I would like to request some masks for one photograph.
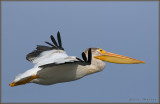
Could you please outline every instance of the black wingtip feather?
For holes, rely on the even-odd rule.
[[[47,44],[55,48],[56,48],[54,45],[48,42],[44,42]]]
[[[87,62],[87,58],[84,52],[83,51],[82,56],[83,60],[86,62]]]
[[[87,62],[91,64],[92,56],[91,48],[89,48],[88,53],[88,61]]]
[[[51,35],[50,37],[52,42],[52,44],[49,42],[44,42],[49,45],[51,46],[49,46],[37,45],[37,46],[36,50],[32,51],[31,53],[27,54],[26,58],[28,61],[32,61],[33,60],[41,54],[39,53],[43,53],[42,52],[54,49],[60,50],[64,50],[63,46],[62,48],[61,36],[60,38],[60,33],[58,30],[57,35],[58,45],[57,43],[54,37],[54,36]]]
[[[60,33],[58,30],[57,35],[57,39],[59,44],[59,48],[62,48],[62,45]]]
[[[53,35],[50,36],[50,37],[55,46],[58,47],[58,45]]]
[[[59,30],[57,33],[58,34],[60,34]]]

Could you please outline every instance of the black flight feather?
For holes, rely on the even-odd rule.
[[[87,58],[84,52],[83,51],[82,56],[83,60],[86,62],[87,62]]]
[[[62,45],[61,38],[59,30],[57,34],[57,39],[59,44],[59,48],[62,48]]]
[[[58,45],[54,37],[53,36],[52,34],[50,37],[55,46],[58,47]]]
[[[44,42],[53,47],[56,47],[54,45],[48,42]]]
[[[52,47],[40,45],[37,45],[36,49],[39,50],[43,51],[52,50],[54,48]]]
[[[53,43],[52,45],[50,42],[44,42],[49,45],[51,46],[49,46],[37,45],[37,46],[36,50],[32,51],[31,53],[27,54],[26,58],[28,61],[32,61],[42,53],[42,52],[54,49],[60,50],[64,50],[63,46],[62,48],[62,43],[60,35],[60,32],[58,31],[57,35],[58,45],[55,39],[52,35],[50,37]]]
[[[82,62],[84,61],[79,58],[77,56],[76,59]]]
[[[89,48],[88,53],[88,61],[86,62],[91,63],[92,57],[91,48]]]

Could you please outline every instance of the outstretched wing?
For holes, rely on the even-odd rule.
[[[92,56],[91,52],[91,48],[89,52],[88,53],[88,57],[89,55],[88,59],[84,57],[86,57],[86,54],[81,54],[83,55],[83,59],[82,61],[81,59],[71,56],[73,57],[68,57],[63,60],[60,60],[54,63],[52,63],[40,66],[39,67],[40,70],[37,71],[37,75],[42,78],[43,78],[41,82],[41,84],[49,85],[52,84],[63,82],[71,81],[75,79],[77,79],[81,77],[87,73],[88,65],[92,64],[91,63]],[[77,75],[78,74],[77,72],[82,70],[82,74],[80,71],[81,74]],[[85,69],[86,71],[84,71]]]
[[[38,71],[38,74],[43,76],[44,75],[50,76],[48,75],[55,76],[53,75],[57,73],[53,73],[53,71],[58,69],[59,70],[64,69],[62,70],[66,69],[65,73],[66,72],[70,70],[71,69],[74,69],[73,65],[74,66],[81,65],[85,66],[86,65],[90,65],[92,60],[92,56],[91,49],[89,49],[88,54],[88,60],[85,53],[83,51],[82,56],[83,60],[82,60],[79,58],[73,56],[64,58],[60,58],[56,61],[53,63],[41,64],[43,65],[37,66],[29,70],[24,73],[17,76],[16,77],[14,80],[14,82],[16,82],[20,80],[22,80],[31,76],[37,74]],[[67,70],[68,68],[69,70]]]
[[[92,56],[91,49],[89,49],[88,54],[88,60],[85,53],[82,54],[83,60],[79,59],[80,58],[74,57],[75,56],[65,58],[62,60],[60,60],[54,63],[46,64],[38,67],[41,69],[37,72],[38,77],[39,76],[42,76],[48,78],[49,80],[44,84],[52,84],[56,82],[58,79],[58,82],[69,81],[70,81],[75,78],[76,72],[77,70],[76,69],[80,68],[84,69],[84,67],[86,67],[91,64]],[[87,58],[84,58],[85,57]]]
[[[92,60],[92,58],[91,47],[88,51],[88,60],[85,53],[83,51],[82,56],[83,60],[81,60],[81,59],[74,56],[67,57],[65,58],[61,58],[57,60],[56,61],[56,62],[43,65],[39,66],[39,67],[44,69],[44,68],[56,66],[67,64],[75,64],[86,65],[90,65]]]
[[[38,65],[41,65],[43,62],[43,64],[48,63],[52,58],[52,62],[54,62],[53,60],[57,59],[58,58],[63,58],[68,57],[68,56],[64,50],[64,47],[63,49],[61,39],[60,32],[58,32],[57,35],[58,44],[55,39],[52,35],[50,37],[53,43],[54,44],[52,44],[48,42],[44,42],[47,43],[49,45],[51,46],[49,46],[37,45],[36,50],[32,51],[31,53],[27,54],[26,59],[29,61],[34,63],[35,64],[42,63]]]

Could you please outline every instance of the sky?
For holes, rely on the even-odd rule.
[[[61,102],[83,102],[87,103],[92,102],[141,102],[151,102],[155,103],[158,102],[158,1],[150,2],[101,2],[35,2],[12,2],[2,1],[2,77],[2,102],[23,102],[27,103],[32,102],[48,102],[52,103]],[[13,87],[8,86],[13,80],[15,76],[33,67],[32,63],[28,62],[25,58],[27,54],[35,49],[37,45],[45,45],[44,41],[50,41],[49,35],[55,35],[60,30],[63,46],[68,54],[68,55],[81,57],[81,53],[87,48],[92,47],[98,47],[107,51],[127,56],[144,61],[146,61],[146,64],[119,64],[107,63],[106,68],[102,71],[85,77],[76,81],[61,83],[47,86],[35,84],[29,84]]]

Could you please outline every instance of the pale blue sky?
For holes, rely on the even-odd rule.
[[[2,102],[158,102],[158,2],[2,2]],[[55,37],[58,30],[59,32],[60,30],[62,39],[63,45],[68,54],[80,57],[84,49],[91,47],[98,47],[107,51],[132,57],[141,60],[146,61],[146,64],[136,64],[126,65],[109,63],[108,62],[104,71],[91,75],[85,77],[79,80],[71,82],[57,84],[48,86],[44,86],[35,84],[28,84],[11,88],[9,85],[17,74],[21,73],[33,67],[33,64],[29,62],[25,59],[25,55],[33,50],[36,46],[38,44],[44,45],[44,41],[50,41],[49,37],[52,33]],[[149,99],[151,100],[144,100]]]

